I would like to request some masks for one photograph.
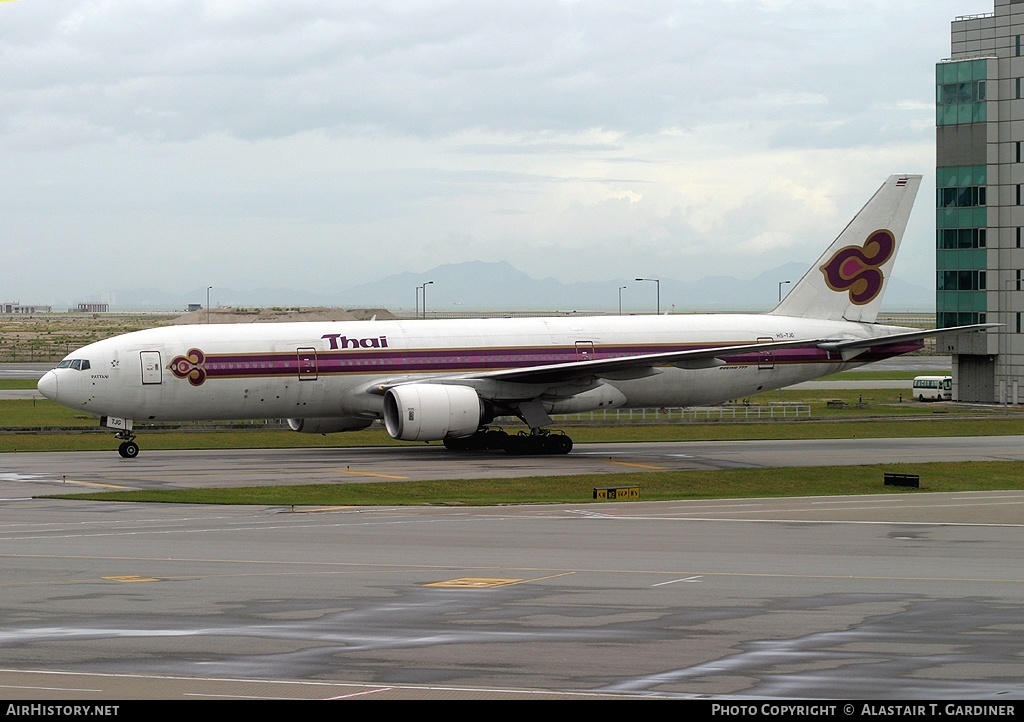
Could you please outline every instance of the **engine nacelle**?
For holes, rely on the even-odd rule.
[[[291,418],[287,420],[290,429],[300,433],[324,434],[365,429],[372,424],[372,420],[358,417],[327,417],[323,418]]]
[[[470,436],[477,431],[484,415],[484,407],[475,390],[471,387],[445,384],[407,384],[388,389],[384,397],[384,419],[387,432],[394,438],[404,440],[440,440],[445,438]]]

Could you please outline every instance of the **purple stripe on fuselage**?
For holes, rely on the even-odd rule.
[[[730,364],[754,364],[769,361],[780,364],[841,362],[842,358],[840,352],[830,352],[813,346],[788,348],[732,355],[723,354],[720,358]],[[918,341],[908,341],[901,343],[868,348],[851,360],[858,362],[867,362],[887,359],[922,349],[924,344]]]
[[[605,360],[656,353],[697,350],[709,346],[692,344],[679,345],[662,344],[637,346],[598,346],[584,356],[574,347],[512,347],[496,349],[445,348],[441,349],[389,349],[287,352],[262,354],[230,354],[206,356],[202,364],[208,378],[291,377],[321,375],[382,373],[436,373],[499,370],[574,363],[583,360]],[[815,345],[720,356],[729,364],[756,364],[768,361],[775,364],[837,363],[842,360],[838,353],[824,351]],[[923,348],[923,343],[914,341],[870,348],[856,357],[856,361],[870,361],[886,359]]]

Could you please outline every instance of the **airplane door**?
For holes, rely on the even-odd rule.
[[[143,351],[140,353],[142,372],[142,381],[143,385],[156,385],[162,383],[162,369],[160,352],[156,351]]]
[[[774,368],[775,359],[773,350],[760,351],[758,357],[758,370],[770,370]],[[774,339],[770,337],[759,337],[757,340],[758,343],[770,343],[774,342]]]
[[[298,370],[298,378],[301,380],[316,380],[318,377],[318,370],[316,352],[316,348],[297,348]]]
[[[594,343],[591,341],[577,341],[575,344],[577,361],[588,361],[594,359]]]

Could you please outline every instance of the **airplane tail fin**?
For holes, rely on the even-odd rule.
[[[886,181],[823,254],[771,313],[775,315],[872,323],[876,320],[885,288],[921,182],[921,175],[892,175]]]

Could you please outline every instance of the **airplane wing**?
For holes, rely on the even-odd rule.
[[[876,338],[841,340],[830,340],[817,344],[819,348],[828,351],[838,351],[844,360],[851,359],[868,349],[931,337],[939,337],[973,331],[978,331],[1002,326],[1005,324],[991,323],[985,323],[946,328],[915,331],[893,334]]]
[[[751,353],[759,353],[788,348],[816,346],[824,350],[841,352],[844,360],[853,358],[868,349],[932,337],[937,337],[998,327],[1004,324],[986,323],[954,327],[897,333],[875,338],[839,340],[833,339],[808,339],[735,345],[629,356],[619,358],[585,361],[476,373],[462,377],[532,384],[556,384],[590,378],[603,378],[611,380],[621,380],[644,377],[654,373],[654,367],[669,365],[687,369],[712,368],[726,363],[723,359]]]
[[[416,380],[415,383],[445,384],[470,381],[545,386],[600,379],[621,380],[641,378],[655,374],[657,366],[674,366],[687,369],[711,368],[727,364],[724,359],[751,353],[760,353],[789,348],[817,346],[823,350],[841,353],[844,360],[852,359],[868,349],[932,337],[989,329],[1003,324],[975,324],[965,326],[905,332],[880,337],[849,339],[806,339],[731,345],[627,356],[615,358],[532,366],[530,367],[445,375]],[[382,394],[390,388],[411,382],[408,378],[379,380],[369,389],[371,393]]]
[[[725,364],[724,358],[750,353],[758,353],[786,348],[814,346],[827,341],[826,339],[805,339],[744,344],[625,356],[617,358],[581,361],[507,369],[445,375],[416,380],[415,383],[445,384],[470,381],[502,382],[512,384],[549,386],[598,379],[621,380],[640,378],[656,374],[655,367],[669,365],[687,369],[711,368]],[[371,393],[382,394],[392,387],[411,382],[407,379],[379,380],[370,388]]]
[[[541,403],[540,397],[553,391],[560,396],[573,396],[601,385],[604,380],[624,380],[641,378],[659,373],[655,367],[668,365],[689,369],[712,368],[726,364],[725,358],[795,347],[813,347],[825,339],[805,339],[745,344],[626,356],[618,358],[571,362],[520,368],[446,375],[417,380],[379,380],[366,389],[371,394],[385,394],[392,388],[410,383],[471,386],[482,397],[511,404],[532,428],[551,424],[552,420]]]
[[[746,344],[627,356],[610,359],[604,359],[538,366],[520,369],[510,369],[472,374],[472,378],[481,378],[509,382],[536,384],[552,384],[568,382],[589,378],[628,379],[652,375],[654,367],[668,365],[689,369],[711,368],[725,364],[724,357],[796,347],[814,346],[822,340],[803,340]]]

